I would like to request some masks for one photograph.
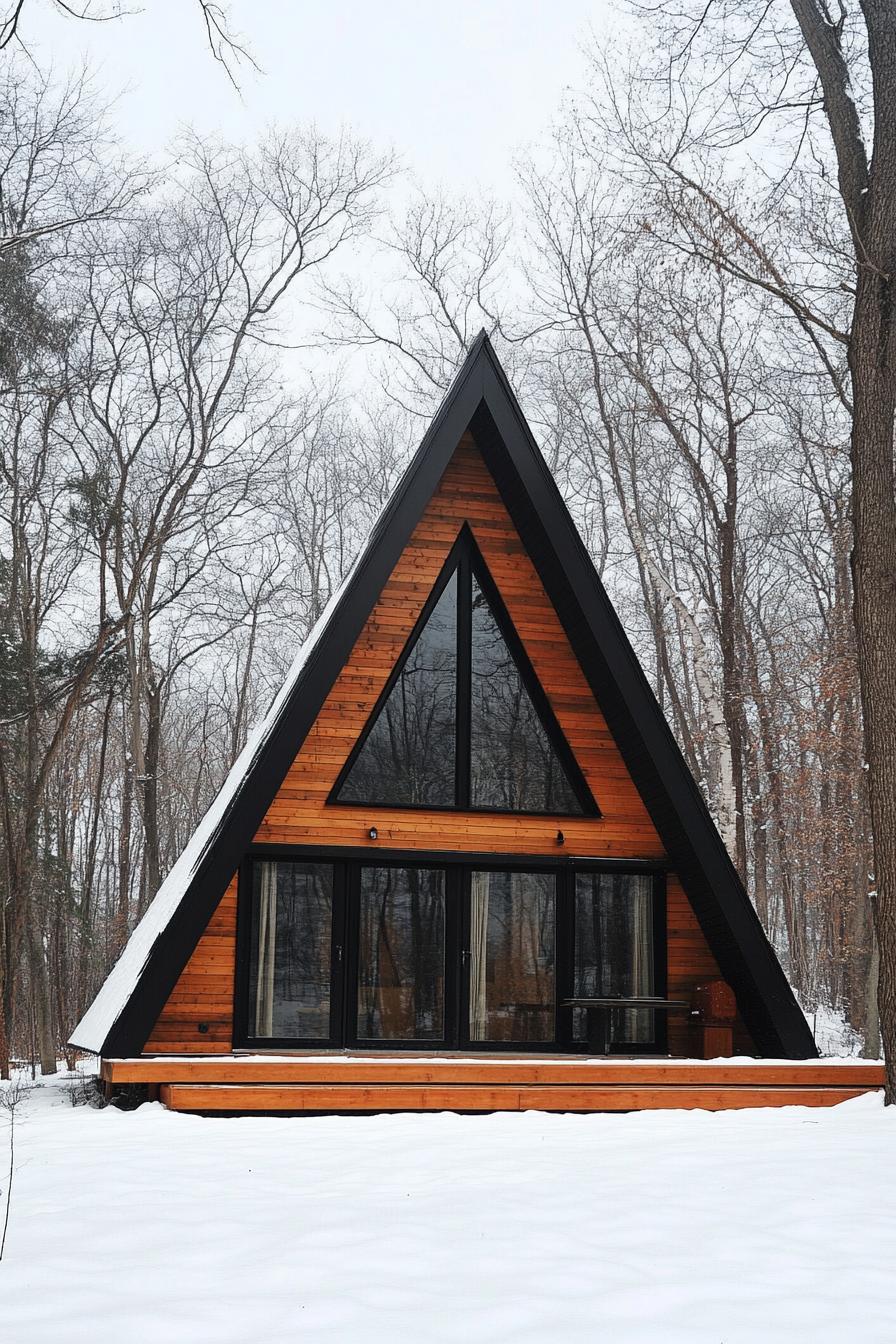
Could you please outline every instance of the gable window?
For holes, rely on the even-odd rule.
[[[384,702],[376,713],[339,792],[339,801],[363,803],[379,799],[384,788],[390,804],[398,806],[425,803],[434,806],[452,806],[455,799],[455,777],[457,657],[457,577],[455,572],[449,579],[422,629],[408,650]]]
[[[402,807],[458,808],[556,815],[598,815],[598,809],[533,670],[468,528],[463,529],[404,651],[330,797],[331,802]]]

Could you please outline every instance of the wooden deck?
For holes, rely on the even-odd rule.
[[[198,1112],[322,1113],[450,1110],[476,1112],[537,1110],[587,1112],[653,1109],[695,1109],[718,1110],[789,1105],[828,1106],[884,1087],[884,1065],[869,1061],[707,1061],[652,1059],[611,1060],[576,1057],[489,1056],[395,1057],[349,1054],[342,1056],[239,1057],[103,1059],[100,1076],[109,1089],[142,1083],[171,1110]]]

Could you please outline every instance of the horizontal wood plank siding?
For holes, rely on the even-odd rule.
[[[565,853],[662,858],[663,848],[552,607],[490,475],[471,439],[465,436],[403,554],[257,834],[257,843],[312,844],[409,849],[431,849],[556,854],[557,818],[328,805],[326,801],[338,773],[364,727],[464,523],[468,523],[558,720],[603,813],[601,818],[564,818]],[[375,823],[379,839],[371,843],[367,832]]]
[[[195,1053],[199,1054],[228,1053],[232,1047],[236,935],[237,880],[234,876],[170,996],[144,1049],[146,1053]],[[200,1032],[199,1023],[207,1024],[207,1033]]]
[[[380,598],[255,837],[257,843],[369,849],[425,850],[557,855],[556,832],[561,827],[565,837],[564,854],[599,857],[663,859],[663,847],[578,664],[561,625],[472,438],[465,436]],[[557,818],[328,805],[326,801],[337,775],[369,717],[463,524],[468,523],[554,712],[602,812],[600,818]],[[236,916],[235,877],[168,1001],[146,1046],[146,1053],[226,1053],[231,1050]],[[668,990],[671,997],[687,997],[695,984],[719,972],[679,882],[669,879]],[[669,1021],[670,1052],[688,1054],[686,1019],[672,1014]],[[368,839],[370,826],[377,827],[378,841]]]

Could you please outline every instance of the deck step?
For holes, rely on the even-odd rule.
[[[486,1086],[474,1083],[413,1086],[401,1083],[375,1085],[294,1083],[164,1083],[160,1089],[160,1100],[172,1110],[195,1112],[259,1112],[444,1111],[521,1111],[530,1110],[592,1112],[652,1109],[689,1109],[722,1110],[775,1106],[830,1106],[863,1094],[868,1086],[676,1085],[513,1085]]]
[[[102,1077],[108,1088],[144,1084],[171,1109],[201,1112],[237,1112],[504,1111],[623,1111],[667,1108],[716,1110],[788,1105],[829,1106],[884,1086],[884,1065],[873,1061],[677,1060],[657,1058],[603,1059],[568,1056],[411,1056],[299,1054],[290,1056],[150,1057],[102,1060]]]
[[[265,1059],[229,1055],[218,1058],[175,1058],[163,1056],[102,1060],[101,1076],[105,1082],[116,1084],[242,1084],[387,1085],[441,1086],[445,1085],[516,1086],[560,1085],[564,1087],[623,1086],[700,1086],[845,1087],[865,1090],[884,1086],[884,1065],[870,1060],[789,1062],[741,1061],[606,1060],[577,1057],[538,1059],[509,1056],[502,1058],[373,1058],[369,1056],[329,1057],[300,1056]]]

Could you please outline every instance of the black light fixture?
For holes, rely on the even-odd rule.
[[[556,836],[556,844],[559,846],[563,846],[565,842],[565,838],[564,834],[562,830],[558,830]]]
[[[368,835],[371,841],[376,841],[378,837],[378,832],[376,826],[371,826],[368,831]]]

